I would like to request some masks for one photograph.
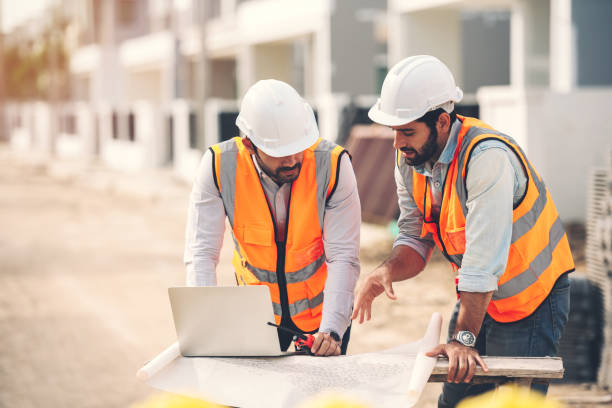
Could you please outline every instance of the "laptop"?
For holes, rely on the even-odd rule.
[[[173,318],[181,354],[188,357],[201,356],[239,356],[243,357],[291,355],[295,352],[282,352],[280,346],[276,328],[266,323],[275,322],[269,290],[266,286],[254,285],[252,286],[224,287],[173,287],[168,289]]]

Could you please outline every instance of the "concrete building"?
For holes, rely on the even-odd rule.
[[[612,31],[608,22],[612,17],[612,2],[600,0],[389,0],[388,9],[389,30],[388,43],[390,66],[405,56],[424,53],[436,55],[448,64],[466,93],[466,103],[476,105],[481,119],[515,138],[522,146],[547,183],[564,221],[584,221],[586,210],[587,175],[590,166],[604,166],[604,146],[612,144],[612,123],[600,119],[606,116],[612,103],[612,54],[610,50]]]
[[[367,123],[366,109],[374,102],[387,68],[407,55],[434,54],[449,65],[466,94],[458,112],[479,117],[514,137],[524,147],[550,187],[564,220],[584,220],[587,170],[604,162],[602,146],[611,143],[612,125],[604,119],[612,99],[612,55],[609,51],[612,31],[607,22],[612,18],[612,2],[605,0],[131,0],[64,0],[65,11],[71,16],[69,42],[72,103],[52,108],[44,103],[7,104],[5,111],[14,146],[35,146],[62,156],[98,157],[108,164],[122,169],[170,166],[185,179],[191,179],[205,147],[238,134],[234,123],[241,95],[258,79],[275,78],[289,82],[314,106],[322,136],[342,143],[353,123]]]
[[[306,2],[298,0],[210,0],[205,2],[185,0],[166,1],[158,0],[106,1],[70,1],[75,18],[76,40],[71,65],[74,99],[90,103],[98,119],[99,153],[105,162],[117,166],[127,163],[132,167],[172,164],[179,174],[189,179],[193,176],[203,148],[238,134],[234,121],[238,111],[240,97],[257,79],[274,78],[288,82],[310,101],[315,109],[323,136],[335,141],[341,129],[343,108],[357,96],[377,94],[386,50],[384,41],[374,32],[386,5],[384,0],[315,0]]]
[[[70,68],[72,76],[72,94],[75,101],[86,103],[91,112],[80,111],[81,116],[94,115],[95,140],[88,145],[94,146],[93,153],[99,155],[104,162],[118,168],[131,169],[162,166],[171,163],[170,102],[177,97],[176,72],[176,38],[172,15],[174,11],[166,1],[131,0],[127,1],[90,0],[86,1],[65,1],[73,17],[74,33]]]
[[[385,43],[376,34],[377,23],[384,14],[385,1],[352,0],[348,1],[315,0],[306,2],[298,0],[260,0],[242,1],[236,0],[208,2],[201,46],[205,57],[204,101],[204,146],[238,134],[233,122],[238,111],[239,99],[253,83],[261,79],[274,78],[289,83],[312,104],[316,112],[321,133],[326,138],[336,140],[341,133],[343,108],[356,97],[362,95],[374,95],[379,89],[380,75],[376,64],[386,55]]]

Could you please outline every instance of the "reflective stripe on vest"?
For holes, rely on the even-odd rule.
[[[289,305],[289,311],[292,316],[296,316],[308,310],[316,307],[322,305],[324,298],[323,291],[320,294],[311,299],[302,299],[290,304]],[[273,302],[273,308],[275,316],[280,316],[282,313],[282,307],[280,303]]]
[[[325,256],[323,254],[311,264],[301,269],[286,275],[286,281],[288,284],[306,281],[313,276],[318,269],[325,263]],[[265,283],[278,284],[276,271],[271,271],[254,267],[247,262],[245,266],[258,280]]]
[[[275,242],[276,227],[263,189],[251,157],[239,137],[216,145],[211,148],[214,154],[213,167],[215,178],[232,230],[235,247],[234,264],[238,284],[243,285],[249,284],[266,285],[270,290],[276,322],[280,324],[284,301],[291,320],[302,331],[312,331],[318,329],[321,318],[324,286],[327,275],[322,237],[322,230],[326,201],[333,192],[337,180],[339,160],[345,150],[341,147],[322,139],[305,151],[300,174],[292,185],[286,225],[286,242]],[[284,252],[284,265],[277,264],[281,261],[278,250]]]
[[[527,187],[523,198],[514,206],[511,244],[506,269],[498,281],[498,287],[487,310],[494,319],[501,322],[517,321],[530,315],[548,295],[558,276],[575,268],[563,226],[546,186],[521,149],[513,139],[494,130],[479,120],[457,115],[463,123],[458,135],[455,157],[449,166],[444,187],[440,218],[435,226],[424,224],[423,231],[431,233],[437,245],[456,265],[461,266],[462,256],[465,251],[465,219],[467,215],[467,190],[465,182],[471,153],[477,144],[486,140],[495,139],[507,145],[520,160],[527,175]],[[399,168],[407,187],[411,189],[416,203],[424,217],[431,212],[431,199],[426,192],[428,180],[398,157]]]

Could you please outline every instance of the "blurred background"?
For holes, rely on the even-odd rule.
[[[388,68],[404,57],[417,54],[434,54],[449,66],[465,96],[456,111],[481,119],[518,140],[546,182],[568,231],[577,266],[572,315],[561,349],[566,365],[566,383],[553,386],[550,391],[569,404],[612,404],[607,388],[612,385],[612,269],[612,206],[611,202],[612,140],[612,0],[0,0],[0,351],[0,406],[13,407],[124,407],[142,403],[154,392],[133,377],[136,370],[175,339],[165,288],[184,284],[183,238],[190,185],[203,152],[210,145],[238,135],[235,122],[241,96],[257,79],[274,78],[288,82],[313,105],[322,136],[346,146],[352,154],[363,209],[362,272],[370,272],[390,250],[398,211],[393,174],[392,131],[370,123],[366,111],[375,102]],[[371,323],[354,328],[349,353],[372,351],[420,338],[433,310],[448,316],[455,300],[449,266],[435,256],[427,270],[411,283],[399,285],[400,301],[379,300]],[[227,237],[219,266],[219,282],[232,284],[231,238]],[[422,406],[434,405],[440,384],[431,384],[424,395]]]

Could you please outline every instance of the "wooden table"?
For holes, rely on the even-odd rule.
[[[486,373],[478,365],[476,371],[471,383],[496,383],[500,384],[510,382],[517,383],[521,385],[530,386],[532,382],[539,383],[548,383],[550,380],[563,378],[564,370],[561,357],[498,357],[482,356],[489,369]],[[430,378],[428,382],[445,382],[448,374],[448,359],[440,357],[438,360]]]

